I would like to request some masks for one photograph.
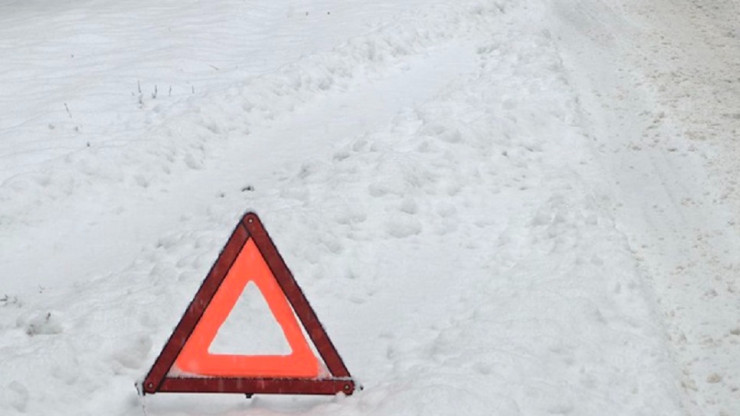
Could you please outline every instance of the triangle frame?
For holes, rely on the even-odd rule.
[[[356,390],[356,384],[305,296],[266,231],[258,216],[251,211],[242,217],[159,355],[142,383],[142,394],[152,394],[166,392],[193,393],[241,393],[250,396],[254,394],[296,394],[333,395],[341,392],[349,396]],[[208,377],[183,375],[178,377],[168,375],[178,357],[242,250],[251,238],[279,286],[328,370],[330,376],[321,376],[317,378],[289,377],[218,376]]]

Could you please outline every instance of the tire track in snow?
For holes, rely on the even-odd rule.
[[[582,80],[580,88],[585,103],[584,110],[608,171],[615,177],[613,187],[618,203],[616,210],[620,228],[629,236],[635,255],[652,283],[678,367],[677,378],[687,395],[686,410],[693,415],[715,414],[728,415],[740,413],[740,356],[737,349],[740,344],[740,299],[735,276],[740,257],[740,240],[734,214],[740,211],[735,185],[738,172],[734,134],[740,130],[740,118],[733,117],[740,92],[736,75],[740,69],[740,45],[729,16],[737,16],[736,4],[728,1],[701,5],[695,2],[621,3],[608,5],[597,1],[580,3],[578,8],[560,9],[569,26],[564,32],[564,49],[569,49],[572,72]]]

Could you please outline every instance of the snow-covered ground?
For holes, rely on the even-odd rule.
[[[740,259],[737,136],[740,128],[740,13],[735,2],[555,0],[375,1],[129,1],[92,0],[72,2],[0,1],[0,290],[0,415],[374,414],[505,415],[740,415]],[[148,370],[242,213],[258,212],[349,368],[366,389],[351,397],[269,397],[161,395],[138,397],[133,386]],[[248,316],[267,312],[251,291],[224,325],[219,344],[249,352],[281,344],[272,320]],[[266,335],[258,341],[234,339],[237,329]]]
[[[740,243],[737,216],[740,211],[740,197],[735,186],[740,175],[738,136],[740,127],[740,5],[736,2],[660,1],[648,3],[623,1],[618,7],[594,3],[574,10],[563,3],[556,12],[564,18],[562,33],[568,70],[579,85],[580,96],[606,172],[610,175],[617,225],[628,237],[633,251],[653,289],[680,376],[690,414],[725,415],[740,414],[740,289],[737,271],[740,266]]]

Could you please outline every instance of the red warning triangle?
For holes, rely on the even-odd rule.
[[[341,358],[256,214],[248,212],[239,223],[143,382],[143,394],[153,394],[159,392],[197,392],[295,394],[353,394],[355,384]],[[288,355],[242,355],[209,353],[209,347],[249,282],[255,284],[264,297],[271,312],[278,323],[291,350]],[[326,367],[322,366],[309,345],[301,326],[302,325]]]

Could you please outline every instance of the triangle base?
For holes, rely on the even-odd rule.
[[[156,389],[152,384],[144,383],[143,394],[151,394],[163,392],[184,393],[241,393],[249,395],[258,394],[334,395],[340,393],[351,395],[356,388],[355,382],[349,378],[311,379],[287,378],[235,378],[210,377],[206,378],[196,377],[166,377]]]

